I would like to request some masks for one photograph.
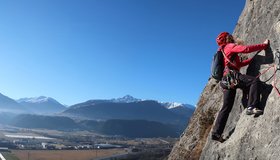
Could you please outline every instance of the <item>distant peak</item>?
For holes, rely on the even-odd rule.
[[[129,95],[125,95],[125,96],[120,98],[114,99],[112,99],[113,102],[120,103],[129,103],[141,101],[141,99],[134,98],[133,96]]]
[[[172,109],[180,107],[184,107],[192,109],[196,108],[195,107],[195,106],[187,104],[180,103],[176,102],[161,102],[162,105],[166,107],[164,108],[171,109]]]
[[[161,103],[168,109],[169,109],[185,106],[181,103],[175,102],[164,102],[166,103]]]
[[[38,97],[34,97],[26,98],[22,98],[16,101],[20,102],[35,103],[42,103],[50,101],[55,101],[55,100],[49,97],[44,96],[40,96]]]
[[[117,98],[120,99],[129,100],[133,100],[140,101],[140,99],[138,99],[130,95],[125,95],[125,96],[121,98]]]
[[[125,96],[121,98],[135,98],[133,96],[129,95],[125,95]]]

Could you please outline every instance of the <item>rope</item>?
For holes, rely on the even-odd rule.
[[[256,78],[258,78],[262,75],[264,74],[272,68],[274,69],[274,71],[271,77],[267,80],[265,82],[269,81],[272,77],[273,79],[272,87],[273,85],[273,87],[276,91],[279,96],[280,96],[280,92],[278,88],[277,89],[277,84],[278,80],[276,78],[277,71],[280,70],[280,52],[277,48],[277,50],[276,54],[275,59],[278,58],[278,65],[274,64],[270,66],[265,70],[259,74]]]
[[[277,85],[276,73],[278,70],[278,66],[277,68],[275,64],[274,70],[275,74],[274,75],[274,81],[273,79],[274,83],[273,85],[272,85],[280,97],[280,93],[279,90],[276,85]]]
[[[221,50],[223,55],[226,60],[227,61],[228,61],[230,65],[231,65],[235,68],[238,69],[238,67],[236,66],[237,65],[232,62],[231,61],[225,54],[223,50]],[[227,66],[226,64],[225,66]]]

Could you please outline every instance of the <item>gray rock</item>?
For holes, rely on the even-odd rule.
[[[262,107],[264,107],[264,114],[258,117],[245,115],[244,106],[241,102],[242,96],[242,91],[238,90],[232,111],[227,122],[226,128],[224,132],[224,136],[229,138],[223,144],[210,139],[210,134],[214,120],[218,111],[222,105],[222,92],[220,87],[213,79],[209,79],[208,83],[202,93],[195,112],[188,126],[178,142],[177,142],[169,156],[169,160],[190,160],[194,159],[209,160],[272,160],[279,159],[280,155],[280,97],[276,91],[272,86],[274,79],[270,77],[275,72],[271,69],[259,78],[263,81],[262,102]],[[274,58],[276,54],[276,49],[280,49],[280,0],[274,0],[264,1],[262,0],[247,0],[243,11],[240,17],[234,32],[234,36],[243,40],[248,44],[262,43],[267,37],[271,42],[271,49],[262,52],[254,58],[254,61],[247,67],[242,69],[241,72],[249,75],[256,76],[261,72],[274,63],[279,64],[278,60]],[[277,80],[280,78],[280,70],[276,75]],[[277,86],[280,88],[280,80]]]

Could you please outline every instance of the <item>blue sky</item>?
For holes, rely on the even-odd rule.
[[[52,97],[64,104],[70,105],[92,99],[100,99],[117,98],[129,94],[137,98],[146,99],[153,99],[165,102],[176,102],[187,103],[195,105],[210,76],[210,65],[212,57],[217,48],[215,38],[222,31],[233,31],[245,3],[243,0],[221,2],[217,0],[209,1],[203,0],[199,1],[177,0],[24,0],[0,0],[0,93],[15,99],[26,97],[47,96]]]

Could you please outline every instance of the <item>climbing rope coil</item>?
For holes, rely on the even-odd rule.
[[[273,87],[276,91],[279,96],[280,96],[280,92],[278,88],[277,87],[278,80],[277,79],[277,71],[280,70],[280,53],[279,49],[277,49],[275,55],[274,60],[274,64],[270,65],[267,67],[266,67],[264,71],[260,73],[257,77],[258,78],[262,75],[264,74],[273,68],[273,73],[271,77],[264,81],[265,82],[267,82],[273,78],[272,85]]]

